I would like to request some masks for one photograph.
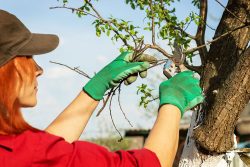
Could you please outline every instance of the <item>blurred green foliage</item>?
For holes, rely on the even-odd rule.
[[[128,138],[124,138],[122,141],[118,142],[119,139],[114,137],[109,137],[111,138],[103,138],[93,139],[89,139],[89,141],[95,143],[99,145],[101,145],[107,148],[111,151],[123,150],[127,150],[130,149],[132,142],[132,140]]]

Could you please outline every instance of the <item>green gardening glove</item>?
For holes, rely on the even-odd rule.
[[[194,107],[198,104],[203,102],[204,98],[202,94],[202,91],[199,85],[199,80],[195,78],[194,77],[194,72],[192,71],[184,71],[165,81],[160,84],[159,90],[160,102],[160,107],[164,104],[171,104],[176,106],[180,109],[181,113],[181,115],[183,115],[185,111]]]
[[[150,63],[148,61],[136,62],[131,62],[132,60],[132,53],[130,52],[123,52],[114,60],[106,66],[93,77],[83,88],[84,91],[90,95],[93,99],[97,100],[101,100],[107,90],[116,86],[123,80],[124,80],[130,76],[138,73],[139,72],[143,72],[147,70],[150,67]]]

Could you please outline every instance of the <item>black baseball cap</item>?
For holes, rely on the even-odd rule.
[[[57,47],[59,43],[59,39],[57,35],[49,34],[45,34],[31,33],[19,19],[15,16],[3,10],[0,10],[0,67],[7,63],[8,61],[17,56],[29,56],[43,54],[47,53],[53,50]]]

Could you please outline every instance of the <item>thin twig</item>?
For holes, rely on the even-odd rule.
[[[125,113],[122,108],[120,99],[121,89],[121,84],[119,85],[118,94],[118,101],[120,109],[122,112],[124,116],[124,117],[130,125],[132,128],[133,126],[127,117]]]
[[[62,6],[54,6],[56,7],[51,7],[48,9],[61,9],[59,8],[65,9],[69,9],[69,10],[81,12],[85,14],[85,15],[89,15],[98,19],[99,19],[98,16],[95,15],[91,13],[84,11],[81,9],[74,8],[70,7]]]
[[[158,59],[157,62],[163,62],[161,61],[165,62],[169,59]]]
[[[89,1],[86,1],[87,5],[88,3],[89,5],[99,18],[100,19],[106,23],[108,23],[111,27],[110,21],[107,20],[103,18],[100,14]],[[129,45],[126,39],[122,38],[121,34],[118,32],[118,30],[113,29],[113,30],[120,38],[126,46],[130,47],[134,48],[133,47]],[[135,41],[133,37],[134,43]]]
[[[113,30],[120,38],[126,46],[130,47],[134,48],[128,44],[126,39],[122,38],[121,34],[116,30],[114,28]]]
[[[112,20],[107,20],[103,18],[93,6],[90,2],[87,2],[88,5],[89,3],[89,5],[95,13],[96,15],[86,12],[80,9],[73,8],[64,6],[60,7],[56,6],[58,7],[50,7],[50,9],[54,9],[59,8],[69,9],[73,11],[76,10],[74,11],[79,11],[85,13],[83,14],[89,15],[95,18],[100,20],[104,23],[107,23],[112,29],[115,34],[117,34],[124,44],[128,47],[135,48],[133,47],[132,46],[128,44],[127,40],[123,38],[122,37],[118,30],[113,27],[112,24]]]
[[[192,19],[190,19],[190,20],[183,32],[185,32],[189,26],[190,26],[192,21],[194,20]],[[192,39],[195,38],[194,36]]]
[[[196,37],[188,33],[180,27],[178,26],[173,26],[171,27],[181,32],[181,34],[183,34],[188,37],[192,39],[196,39],[194,38]],[[164,17],[164,18],[166,22],[170,22],[170,20],[166,17]],[[163,7],[165,6],[161,5],[163,11],[168,11]]]
[[[140,41],[137,47],[138,48],[135,48],[136,53],[137,52],[141,52],[139,51],[142,50],[144,44],[144,40],[142,39],[140,39]]]
[[[98,117],[102,111],[103,111],[107,104],[109,99],[110,98],[114,91],[113,92],[114,88],[112,88],[109,92],[107,97],[104,101],[103,99],[103,105],[101,109],[100,108],[96,116],[97,117]]]
[[[93,6],[92,3],[91,4],[88,0],[84,1],[88,4],[89,4],[89,5],[96,14],[101,20],[105,20]]]
[[[158,99],[159,99],[159,97],[155,97],[157,98],[154,98],[148,101],[149,103]]]
[[[182,34],[192,39],[195,39],[195,36],[192,35],[186,32],[186,31],[179,27],[175,26],[173,26],[173,28],[180,31],[181,33]],[[189,22],[189,24],[190,24],[190,23]]]
[[[112,123],[115,129],[118,133],[120,135],[120,139],[117,141],[120,142],[124,139],[123,138],[120,132],[117,128],[113,119],[111,106],[112,104],[112,99],[115,92],[114,90],[111,96],[109,107],[110,115]]]
[[[138,38],[135,33],[135,35],[132,35],[130,31],[128,30],[126,30],[127,34],[128,32],[129,34],[133,40],[134,44],[135,48],[134,46],[135,49],[135,51],[138,46],[136,45],[138,45],[136,41],[135,37]]]
[[[90,2],[87,1],[87,2],[95,13],[97,15],[89,14],[92,16],[96,18],[101,20],[104,23],[110,24],[108,25],[113,28],[114,34],[115,32],[127,47],[134,48],[136,53],[137,52],[138,52],[138,56],[139,55],[143,53],[143,52],[149,48],[158,50],[161,53],[165,56],[169,58],[173,56],[169,54],[166,51],[156,44],[155,45],[153,44],[154,45],[150,44],[146,44],[143,48],[144,42],[142,39],[138,46],[138,51],[137,50],[137,48],[135,48],[128,44],[126,40],[119,34],[118,30],[116,30],[112,25],[111,26],[112,22],[111,20],[105,20],[97,11]],[[50,7],[53,8],[62,8],[81,11],[83,10],[72,8],[71,8],[63,6],[64,7]]]
[[[186,53],[191,53],[198,50],[199,49],[206,46],[211,44],[230,34],[235,31],[241,29],[241,28],[250,27],[250,25],[248,24],[244,24],[246,25],[242,25],[238,27],[236,27],[236,28],[221,35],[213,40],[209,41],[206,41],[208,42],[204,44],[194,48],[187,50],[184,52],[182,53],[188,54]]]
[[[205,25],[212,30],[215,31],[216,29],[211,26],[206,23],[208,22],[202,22],[200,23]],[[198,17],[200,15],[196,13],[195,13]]]
[[[237,16],[232,12],[225,6],[220,2],[218,0],[214,0],[228,12],[232,15],[238,20],[242,23],[245,24],[245,22],[243,21]]]
[[[158,63],[154,65],[153,65],[147,69],[150,69],[163,64],[167,62],[164,61],[159,63]]]
[[[206,26],[212,30],[215,31],[216,29],[206,23]]]
[[[63,66],[69,68],[69,69],[74,71],[81,75],[84,75],[82,76],[89,78],[87,79],[91,79],[91,77],[84,72],[80,70],[79,70],[78,66],[76,69],[76,67],[74,68],[70,67],[67,65],[60,63],[52,61],[49,62],[52,63]]]

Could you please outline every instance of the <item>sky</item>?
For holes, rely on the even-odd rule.
[[[30,124],[38,128],[43,129],[47,127],[56,117],[74,98],[81,90],[83,86],[87,83],[88,79],[64,67],[50,63],[49,61],[54,61],[62,63],[72,67],[78,67],[89,75],[92,76],[118,55],[121,42],[114,43],[107,36],[96,37],[95,30],[92,25],[93,19],[89,17],[79,18],[69,10],[63,9],[48,9],[51,7],[62,6],[62,1],[52,0],[0,0],[0,8],[9,12],[15,15],[28,27],[30,31],[35,33],[56,34],[60,37],[60,44],[56,50],[45,55],[34,56],[39,65],[43,67],[44,71],[43,75],[38,79],[39,83],[38,102],[36,107],[23,110],[24,117]],[[162,74],[162,67],[158,67],[149,71],[149,78],[144,80],[140,79],[130,86],[122,86],[121,100],[123,109],[131,123],[133,124],[133,129],[143,128],[147,129],[151,128],[156,116],[151,112],[157,109],[158,101],[154,102],[148,109],[150,112],[138,107],[140,96],[136,95],[137,86],[141,85],[144,82],[149,82],[154,88],[154,93],[157,97],[159,83],[166,78]],[[135,11],[130,8],[129,5],[125,5],[124,0],[100,0],[95,5],[99,12],[106,18],[112,16],[129,20],[140,26],[145,24],[143,11]],[[97,109],[86,128],[82,138],[105,136],[111,134],[117,135],[110,119],[108,107],[106,108],[99,117],[95,117]],[[214,0],[209,0],[208,21],[209,25],[215,29],[222,14],[223,8]],[[117,101],[114,96],[114,100],[112,107],[113,118],[118,129],[122,132],[126,129],[131,128],[120,110]],[[191,10],[197,10],[190,4],[191,0],[183,0],[174,4],[177,9],[177,16],[180,18],[185,18]],[[83,1],[77,0],[69,1],[68,7],[79,7]],[[212,38],[214,31],[207,28],[207,34],[206,39],[208,40]],[[191,25],[188,29],[190,33],[195,34],[195,26]],[[145,37],[146,41],[150,39],[150,34],[145,32]],[[220,0],[225,6],[227,0]],[[199,60],[195,59],[195,63],[199,64]],[[164,48],[164,43],[158,42]],[[98,109],[103,105],[100,102]]]

